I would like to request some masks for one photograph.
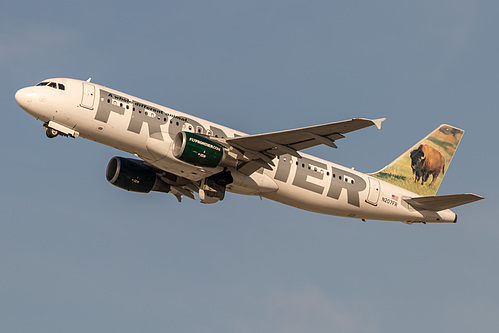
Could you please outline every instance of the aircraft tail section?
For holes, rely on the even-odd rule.
[[[371,176],[403,188],[422,196],[435,196],[439,187],[463,135],[465,131],[449,125],[440,125],[439,127],[380,171],[370,175]]]

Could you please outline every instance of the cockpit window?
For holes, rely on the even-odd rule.
[[[44,81],[37,84],[36,86],[46,86],[61,90],[65,90],[65,85],[60,83]]]

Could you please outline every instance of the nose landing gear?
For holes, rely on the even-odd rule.
[[[46,136],[49,138],[53,138],[57,136],[59,136],[70,137],[75,138],[79,136],[79,132],[75,131],[73,128],[69,128],[63,125],[56,123],[52,121],[48,121],[50,122],[44,123],[43,127],[46,131]]]
[[[46,131],[46,136],[49,138],[54,138],[59,135],[59,132],[56,130],[51,128],[47,128]]]

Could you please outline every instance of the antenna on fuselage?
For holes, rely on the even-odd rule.
[[[91,77],[87,79],[86,82],[90,82],[91,81]]]

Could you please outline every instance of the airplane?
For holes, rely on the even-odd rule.
[[[30,115],[43,122],[47,137],[81,137],[125,151],[138,157],[134,158],[114,156],[108,163],[105,176],[111,184],[129,191],[144,193],[155,191],[173,194],[179,202],[185,197],[197,200],[194,194],[198,193],[200,203],[211,204],[224,200],[226,191],[265,198],[311,212],[367,220],[387,220],[408,223],[455,223],[458,217],[450,208],[484,199],[476,194],[435,195],[464,133],[461,129],[448,125],[440,126],[380,171],[372,173],[364,173],[303,153],[304,149],[319,145],[337,148],[336,142],[347,134],[373,125],[380,129],[385,118],[375,119],[358,118],[282,131],[250,135],[92,82],[67,78],[52,78],[16,91],[15,98],[17,104]]]

